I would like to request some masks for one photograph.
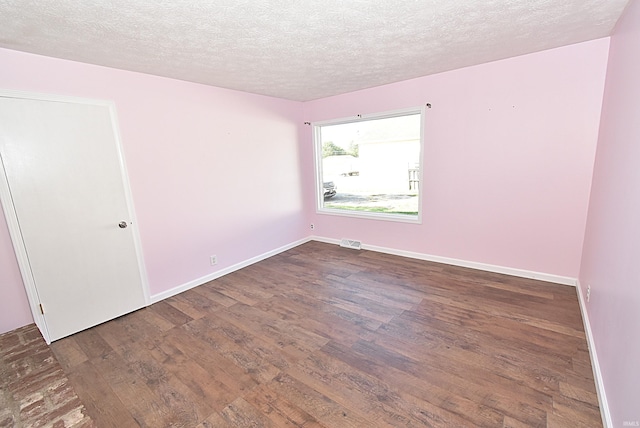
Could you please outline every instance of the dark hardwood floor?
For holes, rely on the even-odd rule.
[[[601,427],[601,422],[593,376],[575,288],[318,243],[311,242],[144,309],[51,344],[51,348],[97,427],[420,427]]]

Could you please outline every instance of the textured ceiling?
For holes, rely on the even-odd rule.
[[[0,0],[0,47],[158,75],[294,100],[306,101],[509,57],[608,36],[629,0],[322,0],[50,0]]]

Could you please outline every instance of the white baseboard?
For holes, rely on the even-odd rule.
[[[578,299],[587,341],[594,376],[595,380],[600,409],[604,428],[609,428],[613,427],[612,419],[609,408],[599,363],[595,344],[586,307],[586,303],[579,280],[577,284]]]
[[[362,243],[362,249],[406,257],[416,259],[469,268],[519,277],[528,278],[565,285],[576,286],[577,282],[576,278],[562,276],[520,269],[500,266],[451,258],[432,255],[376,246],[368,245]],[[340,239],[327,238],[312,236],[310,240],[340,245]]]
[[[305,243],[311,240],[310,238],[305,238],[278,248],[259,255],[210,274],[191,281],[157,294],[151,296],[151,304],[155,303],[183,292],[236,271],[243,268],[278,254]]]
[[[531,271],[493,265],[419,253],[383,247],[362,244],[362,249],[411,258],[464,267],[521,277],[534,279],[566,285],[576,286],[577,280],[573,278]],[[328,238],[317,236],[310,236],[246,260],[223,269],[154,295],[150,296],[150,304],[155,303],[238,270],[310,241],[313,240],[337,245],[341,244],[339,239]]]

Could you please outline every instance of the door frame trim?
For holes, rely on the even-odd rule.
[[[145,306],[150,305],[150,288],[142,250],[142,246],[130,183],[128,175],[117,117],[115,102],[108,100],[89,99],[60,95],[37,93],[0,89],[0,98],[13,98],[77,104],[86,104],[107,107],[110,113],[112,129],[123,182],[125,200],[127,204],[128,214],[131,222],[134,246],[137,259]],[[0,152],[0,199],[12,242],[32,314],[35,323],[40,330],[47,344],[51,342],[45,318],[40,310],[40,301],[19,224],[8,182],[3,159]]]

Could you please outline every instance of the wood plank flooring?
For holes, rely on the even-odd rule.
[[[575,288],[364,251],[357,251],[317,242],[311,242],[144,309],[51,344],[52,349],[93,421],[100,427],[521,427],[602,427],[592,371]]]

